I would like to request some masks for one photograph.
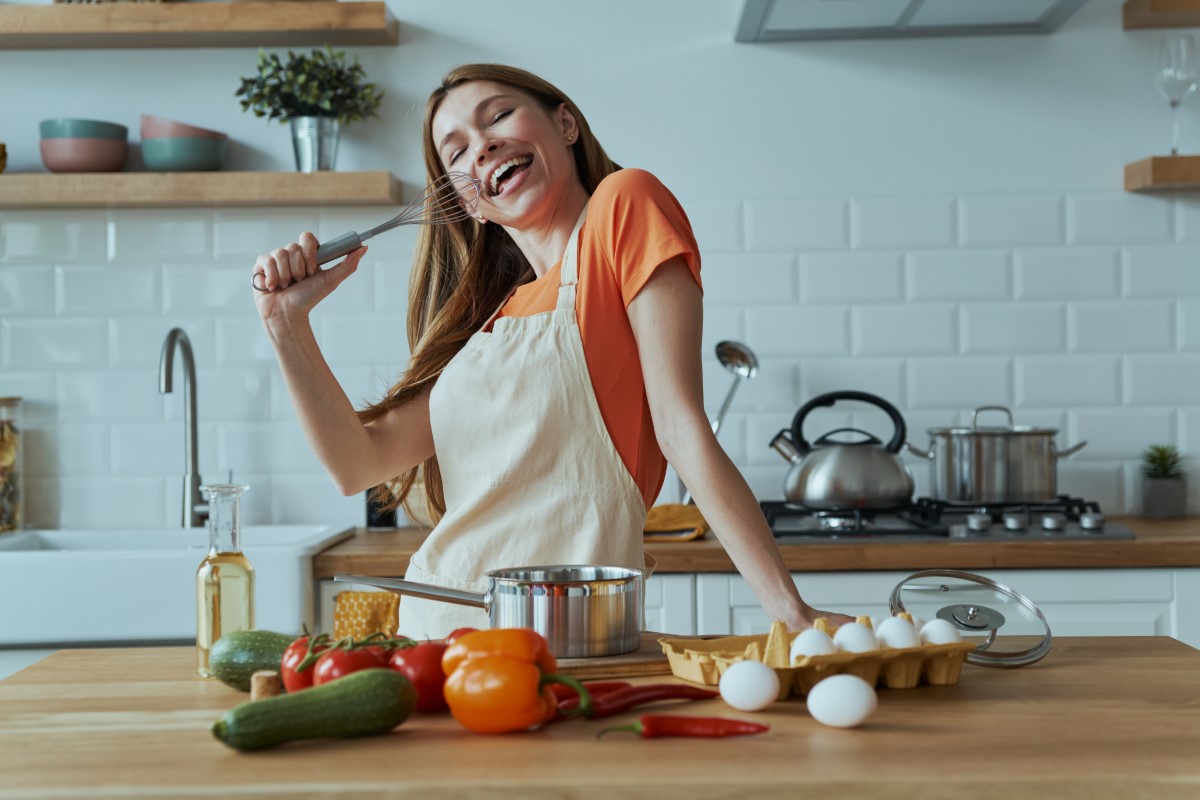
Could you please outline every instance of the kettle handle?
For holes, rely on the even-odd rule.
[[[853,390],[845,390],[826,393],[813,398],[801,407],[794,418],[792,426],[793,439],[798,450],[803,454],[812,449],[812,445],[803,438],[802,428],[804,420],[812,410],[822,407],[832,407],[838,400],[855,400],[875,405],[887,413],[895,428],[894,435],[884,448],[897,454],[906,440],[907,429],[902,416],[894,406],[882,398],[865,392]]]

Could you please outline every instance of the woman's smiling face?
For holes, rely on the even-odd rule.
[[[553,208],[556,199],[574,182],[579,182],[570,145],[575,141],[577,130],[574,118],[563,104],[549,112],[531,96],[503,84],[486,81],[472,81],[458,86],[447,93],[431,122],[432,136],[440,162],[445,170],[465,173],[480,181],[480,197],[476,212],[489,220],[506,226],[523,227],[523,223],[536,224],[537,217]]]

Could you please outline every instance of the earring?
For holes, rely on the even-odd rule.
[[[486,219],[483,215],[478,215],[474,218],[476,218],[478,222],[482,224],[486,224],[487,220]]]

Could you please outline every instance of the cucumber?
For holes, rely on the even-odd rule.
[[[352,673],[326,684],[295,693],[242,704],[227,712],[210,727],[213,735],[228,746],[241,751],[259,750],[290,742],[310,739],[351,737],[384,734],[403,722],[413,713],[416,705],[416,690],[403,674],[387,668],[373,668]]]
[[[264,630],[241,630],[222,635],[210,648],[209,659],[209,668],[212,675],[227,685],[244,692],[250,692],[251,675],[258,670],[279,670],[282,656],[286,648],[298,637]]]

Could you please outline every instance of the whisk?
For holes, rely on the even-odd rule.
[[[428,184],[423,192],[408,203],[397,216],[363,233],[350,231],[320,245],[316,255],[317,264],[324,264],[346,255],[362,247],[364,241],[380,234],[405,225],[431,225],[451,223],[463,220],[473,215],[480,196],[480,181],[462,172],[449,172]],[[258,278],[262,273],[256,271],[252,277],[252,285],[259,291],[273,291],[259,285]]]

